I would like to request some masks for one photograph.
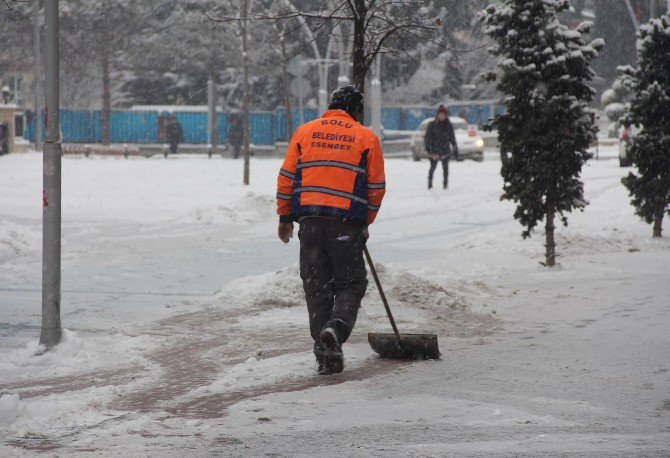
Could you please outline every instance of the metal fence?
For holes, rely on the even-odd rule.
[[[114,143],[147,144],[164,142],[159,138],[158,123],[160,111],[135,111],[113,110],[110,119],[110,141]],[[79,110],[61,110],[61,126],[64,142],[73,143],[100,143],[102,138],[101,111]],[[279,141],[286,141],[289,136],[287,130],[287,114],[285,109],[278,109],[273,112],[254,112],[250,114],[250,142],[259,145],[271,145]],[[382,111],[382,124],[386,130],[415,130],[424,119],[435,116],[436,107],[416,106],[385,107]],[[465,117],[470,123],[483,126],[493,114],[503,112],[502,104],[492,101],[472,101],[449,104],[450,115]],[[199,111],[175,111],[174,114],[183,127],[185,143],[196,144],[207,144],[207,113]],[[304,108],[301,120],[299,109],[292,110],[291,114],[294,128],[300,124],[317,118],[319,114],[317,110],[312,108]],[[228,134],[230,119],[229,113],[217,113],[217,127],[219,142],[225,144]],[[33,119],[25,128],[24,138],[34,141],[35,124]],[[41,121],[44,127],[44,115]]]

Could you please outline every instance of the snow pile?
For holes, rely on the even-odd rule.
[[[40,233],[29,227],[20,225],[4,220],[0,220],[0,265],[17,257],[21,256],[38,248],[40,240]]]
[[[54,394],[46,396],[28,397],[23,399],[17,394],[3,394],[0,398],[0,436],[5,437],[31,438],[38,435],[42,436],[65,425],[74,430],[81,430],[109,420],[115,415],[106,411],[109,401],[137,387],[139,383],[134,381],[124,387],[113,386],[93,387],[77,391],[75,395],[71,393]]]
[[[241,278],[230,283],[215,295],[215,302],[226,305],[233,304],[237,306],[252,307],[264,309],[304,306],[304,293],[297,263],[278,271],[260,275]]]
[[[229,305],[259,308],[264,310],[276,308],[303,307],[306,302],[298,265],[295,264],[276,272],[243,278],[230,283],[216,295],[216,302]],[[465,297],[449,290],[440,284],[409,272],[400,270],[394,270],[382,264],[375,264],[376,268],[389,299],[395,304],[412,308],[435,308],[464,309],[469,305]],[[368,301],[381,302],[371,274],[367,273],[369,284],[364,302]]]
[[[149,345],[151,341],[149,337],[134,337],[115,335],[101,337],[87,341],[74,332],[64,328],[61,343],[48,352],[44,352],[44,348],[36,341],[29,342],[25,347],[0,354],[0,380],[15,380],[65,376],[111,366],[144,363],[144,359],[140,355]]]
[[[84,341],[74,332],[64,329],[61,343],[48,352],[44,353],[44,348],[36,341],[29,342],[24,348],[5,354],[0,362],[0,371],[4,374],[12,372],[24,371],[34,373],[38,371],[43,376],[55,376],[70,372],[82,367],[86,368],[101,364],[100,356],[88,350]]]
[[[235,223],[258,223],[269,219],[275,215],[276,201],[274,197],[270,195],[262,195],[250,191],[238,199],[234,199],[231,206],[219,205],[204,207],[198,207],[188,214],[188,218],[202,224],[211,225],[221,225]]]
[[[613,228],[604,228],[597,232],[591,234],[568,229],[563,229],[557,232],[556,238],[557,242],[557,251],[560,256],[571,257],[589,255],[623,253],[628,252],[635,252],[645,250],[657,250],[670,248],[670,244],[663,240],[658,241],[651,238],[641,238],[633,232],[612,227]],[[539,242],[544,242],[543,238],[539,237]]]
[[[631,234],[613,228],[608,231],[604,231],[600,234],[590,235],[581,233],[564,231],[557,235],[558,251],[561,255],[568,256],[573,256],[597,254],[616,253],[638,250],[640,245],[646,242],[635,237]]]
[[[303,379],[314,374],[314,357],[309,351],[302,354],[291,353],[271,358],[261,359],[252,356],[242,363],[230,367],[213,382],[207,386],[198,388],[190,393],[201,396],[208,394],[247,389],[254,387],[271,385],[292,380]]]
[[[25,414],[26,407],[20,403],[19,395],[15,394],[2,394],[0,397],[0,427],[8,426],[15,422],[17,418]]]
[[[406,305],[408,307],[417,307],[423,309],[434,308],[465,309],[468,305],[466,298],[454,292],[448,290],[443,286],[435,282],[414,274],[402,271],[395,272],[388,269],[382,265],[375,265],[380,275],[383,285],[387,285],[388,295],[395,303]],[[374,289],[374,284],[370,286]],[[368,293],[372,290],[369,288]]]

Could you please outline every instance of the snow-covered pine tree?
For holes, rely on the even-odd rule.
[[[632,159],[633,165],[637,168],[638,174],[631,173],[621,181],[628,189],[637,213],[648,223],[653,223],[653,237],[662,237],[662,221],[665,213],[670,214],[670,13],[653,20],[640,28],[637,46],[638,58],[638,68],[624,67],[622,81],[634,93],[628,113],[623,118],[623,124],[640,126],[641,130],[632,140],[628,153]]]
[[[546,266],[555,266],[555,254],[554,221],[557,216],[567,226],[567,213],[584,207],[583,184],[580,178],[581,169],[587,159],[587,149],[595,139],[597,131],[594,122],[594,114],[586,105],[593,99],[595,92],[587,83],[595,76],[590,64],[604,45],[602,38],[586,43],[583,35],[590,31],[592,24],[585,21],[574,30],[570,30],[559,22],[556,15],[570,6],[568,0],[504,0],[500,6],[490,5],[480,15],[486,26],[485,32],[496,42],[490,51],[500,59],[501,75],[487,74],[487,80],[498,79],[497,89],[505,96],[506,113],[495,117],[491,125],[498,129],[503,156],[502,175],[504,182],[502,199],[515,201],[517,205],[514,216],[525,228],[522,234],[524,238],[529,237],[539,221],[546,219]]]

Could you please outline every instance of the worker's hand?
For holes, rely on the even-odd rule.
[[[278,228],[278,236],[281,241],[288,244],[290,240],[293,236],[293,222],[287,223],[281,223],[280,221]]]
[[[369,238],[369,231],[368,226],[365,226],[362,230],[362,235],[366,242]]]

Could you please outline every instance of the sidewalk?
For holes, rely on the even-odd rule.
[[[149,364],[132,364],[65,377],[46,378],[33,381],[7,384],[1,388],[3,392],[17,394],[23,402],[57,397],[63,399],[75,398],[80,394],[113,388],[116,394],[108,404],[102,397],[99,402],[103,419],[76,426],[70,425],[56,434],[7,437],[3,441],[17,451],[47,452],[62,455],[97,452],[109,453],[115,442],[113,430],[139,421],[146,425],[138,431],[143,440],[154,440],[180,447],[191,441],[204,442],[196,431],[181,430],[176,441],[165,430],[176,424],[236,421],[229,410],[233,407],[280,394],[310,392],[343,384],[354,387],[356,383],[372,379],[380,380],[394,373],[404,373],[411,363],[405,361],[385,360],[375,357],[367,344],[364,331],[356,331],[346,346],[348,365],[342,374],[326,377],[317,375],[311,350],[312,341],[304,327],[287,324],[270,327],[261,325],[254,328],[243,326],[245,318],[269,313],[266,307],[230,309],[208,309],[164,319],[143,332],[160,341],[158,348],[146,354]],[[465,310],[455,310],[450,321],[443,320],[441,335],[478,340],[499,330],[496,319],[473,314]],[[257,416],[259,423],[270,422],[259,409]],[[361,329],[370,328],[365,322],[372,318],[363,314]],[[381,309],[379,298],[372,298],[374,305],[368,306]],[[272,315],[281,314],[281,309],[273,309]],[[290,369],[281,370],[282,360]],[[290,313],[302,315],[301,308]],[[94,441],[88,439],[91,434],[98,438]],[[436,363],[424,362],[416,364],[432,365]],[[219,383],[229,379],[228,385]]]

